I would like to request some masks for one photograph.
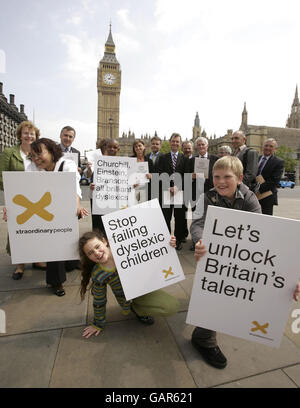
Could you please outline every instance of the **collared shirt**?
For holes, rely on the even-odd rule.
[[[61,149],[63,152],[72,153],[71,148],[71,146],[67,147],[66,147],[61,143],[60,145]]]
[[[200,158],[204,158],[208,159],[208,153],[207,152],[203,155],[199,154],[198,157]]]
[[[238,147],[239,148],[234,151],[234,155],[236,156],[242,151],[247,148],[246,144],[243,145]]]
[[[258,167],[260,170],[260,174],[261,173],[267,162],[273,155],[269,155],[269,156],[262,155],[260,161],[259,159]],[[262,167],[260,168],[260,166],[263,161],[264,159],[264,163]]]
[[[154,161],[157,159],[157,156],[159,152],[154,153],[152,152],[151,151],[150,158],[153,162]]]

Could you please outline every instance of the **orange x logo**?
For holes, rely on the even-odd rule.
[[[165,273],[165,280],[168,276],[169,275],[174,275],[174,273],[172,271],[172,267],[170,266],[168,270],[163,270],[163,273]]]
[[[51,202],[51,194],[47,191],[43,196],[37,203],[33,203],[29,200],[23,195],[19,194],[13,198],[13,202],[16,204],[26,208],[25,212],[17,216],[17,224],[24,224],[28,220],[35,214],[47,221],[51,221],[54,217],[54,215],[50,213],[46,210],[44,208],[48,206]]]
[[[264,334],[267,334],[267,331],[264,329],[268,328],[269,324],[270,323],[265,323],[264,325],[260,325],[257,321],[253,321],[252,324],[254,324],[256,327],[251,328],[252,333],[253,332],[259,330]]]

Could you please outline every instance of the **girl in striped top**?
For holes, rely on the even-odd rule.
[[[84,234],[79,241],[79,251],[81,263],[82,276],[80,293],[82,301],[83,300],[91,280],[91,292],[93,296],[94,316],[93,324],[85,328],[82,336],[88,338],[93,335],[97,335],[104,329],[106,322],[107,284],[110,286],[118,302],[122,309],[122,314],[127,315],[132,311],[136,316],[140,322],[150,325],[154,323],[154,319],[146,313],[139,313],[142,311],[160,309],[160,313],[155,315],[165,316],[169,316],[177,312],[178,308],[178,301],[172,296],[160,290],[145,295],[135,299],[131,302],[126,300],[116,268],[115,264],[108,242],[102,233],[92,231]],[[176,246],[176,241],[175,237],[171,237],[171,246]],[[154,306],[151,302],[157,303]]]

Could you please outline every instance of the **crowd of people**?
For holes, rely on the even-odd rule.
[[[241,131],[237,131],[232,134],[232,149],[226,145],[218,148],[218,155],[208,154],[209,142],[207,138],[201,137],[193,141],[182,141],[181,134],[173,133],[170,138],[170,153],[161,153],[162,141],[157,135],[151,139],[151,152],[147,154],[144,141],[139,139],[134,141],[132,148],[132,156],[139,162],[147,162],[149,171],[146,175],[148,183],[134,185],[135,202],[138,203],[155,198],[159,200],[166,223],[171,234],[171,220],[174,215],[174,233],[171,237],[170,245],[180,252],[190,233],[192,240],[191,248],[197,261],[207,252],[202,240],[203,229],[208,205],[212,205],[232,209],[273,215],[273,206],[278,204],[277,187],[284,170],[284,161],[275,155],[277,144],[275,139],[265,139],[263,146],[263,154],[259,156],[255,150],[246,146],[246,135]],[[97,335],[105,328],[106,289],[109,284],[124,314],[133,313],[141,323],[149,325],[154,323],[154,316],[170,316],[178,311],[178,300],[161,290],[153,292],[130,301],[126,300],[111,251],[106,237],[101,214],[92,214],[92,231],[84,234],[79,241],[79,249],[80,261],[64,261],[36,263],[34,267],[46,270],[46,281],[57,296],[65,296],[63,284],[66,280],[66,272],[77,268],[81,270],[81,287],[80,291],[82,299],[90,287],[94,300],[94,323],[84,329],[83,336],[87,338],[93,335]],[[47,138],[40,138],[40,132],[32,122],[21,122],[17,129],[18,145],[5,149],[0,158],[0,187],[3,191],[2,171],[28,171],[77,172],[77,188],[76,192],[77,208],[76,216],[80,218],[90,214],[81,205],[80,175],[84,172],[91,180],[90,188],[91,210],[95,184],[93,179],[94,163],[89,163],[83,171],[80,160],[80,152],[72,146],[76,133],[74,128],[66,125],[61,131],[59,144]],[[192,344],[209,364],[217,368],[225,368],[227,360],[217,344],[216,333],[205,328],[195,327],[192,337]],[[115,139],[105,139],[98,142],[97,149],[101,150],[102,155],[116,156],[121,148]],[[25,264],[18,264],[12,275],[13,279],[18,280],[23,277]],[[78,155],[77,163],[63,156],[67,153],[74,153]],[[300,283],[293,293],[296,301],[300,291]],[[190,230],[187,218],[188,213],[193,214]],[[5,221],[9,215],[4,207],[3,216]],[[9,241],[6,248],[10,255]]]

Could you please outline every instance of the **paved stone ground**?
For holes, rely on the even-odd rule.
[[[59,298],[53,295],[45,285],[45,272],[31,269],[31,265],[27,265],[23,279],[19,281],[11,280],[11,274],[14,269],[5,251],[7,228],[4,222],[0,220],[0,308],[6,312],[7,325],[5,334],[0,335],[0,387],[43,388],[88,387],[115,388],[205,388],[209,387],[236,388],[268,387],[275,388],[300,388],[300,334],[291,333],[291,318],[287,324],[281,347],[276,349],[223,334],[219,334],[219,343],[229,362],[225,370],[218,370],[208,366],[191,346],[190,339],[193,327],[185,323],[195,269],[193,254],[189,251],[190,241],[184,244],[184,249],[178,254],[186,276],[185,280],[166,289],[170,293],[176,296],[180,302],[180,312],[169,318],[156,318],[154,326],[144,327],[131,315],[123,317],[111,292],[109,292],[107,314],[108,326],[100,336],[87,339],[82,338],[82,330],[92,318],[92,300],[90,295],[81,304],[78,292],[80,282],[79,271],[73,271],[67,275],[66,296]],[[300,220],[300,199],[299,195],[280,197],[280,205],[276,210],[276,215]],[[91,229],[91,218],[79,220],[81,233]],[[293,304],[292,310],[300,308],[300,302]],[[83,204],[89,207],[88,201]]]

